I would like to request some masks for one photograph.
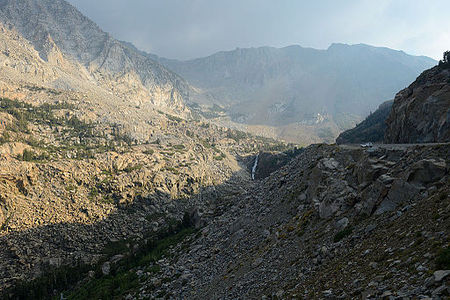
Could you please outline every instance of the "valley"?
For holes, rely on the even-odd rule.
[[[187,61],[168,59],[141,51],[130,43],[117,40],[65,0],[0,0],[0,245],[0,299],[322,299],[447,299],[450,295],[450,64],[448,51],[441,61],[365,44],[334,44],[324,51],[300,46],[241,48]]]

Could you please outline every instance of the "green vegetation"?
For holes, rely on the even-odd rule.
[[[59,95],[63,92],[58,91],[54,89],[44,87],[40,86],[28,86],[30,85],[24,87],[31,91],[47,91],[47,92],[55,95]]]
[[[166,167],[165,170],[169,171],[176,175],[179,175],[179,171],[176,169],[172,167]]]
[[[200,141],[204,148],[208,149],[214,147],[206,140],[201,139]]]
[[[73,290],[66,293],[68,299],[116,299],[120,298],[139,287],[139,279],[134,268],[139,267],[143,268],[146,272],[153,273],[159,272],[159,266],[153,264],[164,256],[168,254],[168,249],[180,243],[189,235],[196,231],[191,228],[182,228],[180,224],[178,229],[156,241],[151,241],[144,246],[136,253],[129,254],[126,258],[122,260],[117,267],[112,270],[110,275],[106,276],[101,275],[85,283]],[[131,251],[122,242],[119,248],[116,244],[117,250],[115,253],[123,253],[123,251]]]
[[[180,144],[181,145],[177,145],[171,146],[175,149],[180,150],[184,150],[185,148],[185,146]]]
[[[349,226],[341,231],[338,232],[334,237],[333,241],[336,243],[338,242],[352,233],[353,229],[353,228]]]
[[[229,138],[235,140],[236,142],[240,142],[238,141],[248,138],[249,135],[246,133],[241,131],[235,130],[228,130],[227,134],[227,138]]]
[[[226,155],[223,153],[219,154],[221,155],[215,156],[214,155],[214,159],[220,161],[224,159],[225,157],[226,159]]]
[[[90,200],[94,200],[99,194],[99,192],[97,188],[98,187],[92,187],[88,195],[88,197]]]
[[[142,169],[143,165],[141,164],[136,164],[138,165],[133,165],[127,166],[127,167],[122,170],[127,173],[131,173],[133,171]]]
[[[41,157],[27,153],[21,159],[30,161],[52,159],[59,157],[78,159],[86,159],[95,157],[95,153],[99,153],[107,151],[117,151],[116,146],[129,146],[137,142],[126,135],[121,133],[119,126],[112,126],[111,131],[112,139],[108,139],[104,130],[96,130],[96,124],[90,123],[80,120],[77,116],[65,111],[57,117],[54,112],[64,110],[74,111],[75,107],[69,103],[44,104],[36,106],[20,101],[4,98],[0,98],[0,111],[8,114],[15,118],[12,124],[8,124],[7,129],[0,137],[0,144],[12,141],[20,141],[39,149],[38,153],[43,153]],[[53,144],[47,145],[41,140],[34,140],[33,134],[30,130],[30,124],[43,126],[44,128],[52,130],[56,139],[59,143],[57,147]]]
[[[178,123],[183,121],[183,119],[176,116],[170,115],[171,114],[166,114],[167,118],[172,121],[175,122],[177,122]]]
[[[33,150],[25,149],[22,154],[17,157],[20,160],[31,162],[35,162],[40,161],[47,160],[49,159],[49,155],[47,153],[43,153],[39,155],[32,151]]]
[[[12,214],[8,216],[5,220],[0,226],[0,231],[1,231],[5,230],[9,223],[12,217]]]
[[[8,132],[6,130],[0,137],[0,145],[1,145],[5,143],[10,142],[10,136]]]
[[[148,150],[144,150],[143,153],[144,154],[149,155],[153,155],[154,154],[154,150],[152,149],[146,149]]]
[[[72,105],[66,103],[50,104],[45,104],[38,106],[33,106],[27,103],[15,100],[4,98],[0,98],[0,111],[5,112],[13,116],[18,121],[8,129],[14,131],[20,131],[28,134],[28,125],[30,121],[37,124],[46,124],[50,126],[62,125],[66,125],[73,128],[78,133],[81,135],[88,135],[90,127],[89,125],[79,120],[74,116],[68,119],[55,117],[53,114],[53,110],[69,109],[73,109]]]
[[[448,68],[450,68],[450,51],[445,51],[443,55],[443,59],[439,61],[439,67],[447,69]]]
[[[182,242],[188,236],[195,233],[190,219],[186,213],[182,222],[170,222],[168,227],[156,234],[149,235],[147,242],[136,249],[134,240],[114,242],[106,246],[104,251],[105,257],[95,267],[77,262],[74,266],[66,266],[48,269],[43,276],[35,280],[19,282],[12,288],[6,291],[0,298],[23,299],[58,299],[61,291],[66,299],[118,299],[138,288],[139,279],[135,272],[137,267],[143,268],[146,272],[155,273],[159,271],[159,267],[154,264],[164,256],[168,255],[168,249]],[[119,254],[124,255],[123,260],[112,266],[110,274],[105,276],[101,270],[101,266],[113,256]],[[94,270],[94,277],[89,280],[87,275],[90,270]]]
[[[447,249],[441,249],[438,253],[436,260],[436,268],[438,269],[442,269],[446,270],[450,269],[450,247],[445,248]]]
[[[300,237],[304,235],[308,226],[312,220],[314,212],[315,211],[311,209],[303,213],[302,217],[299,220],[297,225],[296,234]]]

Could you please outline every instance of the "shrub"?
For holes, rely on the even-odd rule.
[[[450,68],[450,51],[445,51],[443,55],[443,59],[439,61],[439,66],[442,68]]]
[[[128,166],[122,170],[125,171],[123,172],[129,173],[133,171],[142,169],[143,165],[141,164],[137,164],[139,165],[132,165]]]
[[[35,160],[36,156],[36,154],[32,151],[28,149],[25,149],[23,152],[21,159],[24,161],[31,161]]]
[[[144,154],[149,155],[153,155],[154,154],[154,150],[152,149],[146,149],[148,150],[144,150],[143,153]]]
[[[438,253],[438,255],[436,259],[436,268],[439,269],[444,269],[446,270],[450,269],[450,247],[445,248],[447,249],[441,249]]]
[[[6,130],[0,137],[0,145],[6,143],[10,141],[10,136],[8,132]]]
[[[352,227],[348,227],[338,232],[334,237],[333,241],[336,243],[343,239],[344,238],[352,233],[353,229]]]

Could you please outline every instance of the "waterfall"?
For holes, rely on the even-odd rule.
[[[252,180],[255,180],[255,176],[258,163],[259,157],[259,152],[258,155],[256,157],[254,164],[252,168],[252,172],[251,174]]]

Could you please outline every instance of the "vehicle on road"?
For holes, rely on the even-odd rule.
[[[361,144],[361,147],[364,148],[369,148],[373,147],[373,143],[372,142],[369,142]]]

